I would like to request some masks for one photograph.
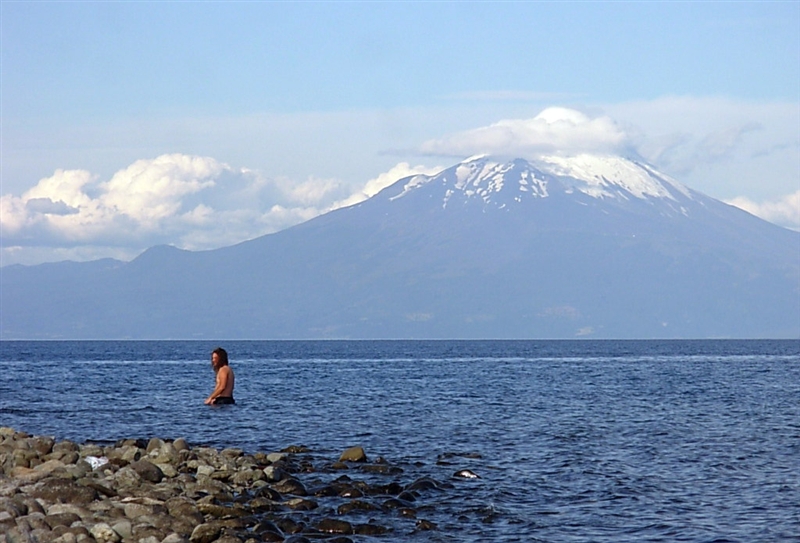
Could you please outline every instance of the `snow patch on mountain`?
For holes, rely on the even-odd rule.
[[[686,196],[690,197],[688,190],[675,181],[657,172],[652,168],[619,156],[604,156],[584,154],[571,157],[549,156],[541,158],[540,168],[559,178],[566,184],[592,197],[599,198],[625,196],[620,194],[620,188],[637,198],[644,199],[649,197],[675,199],[667,185],[677,189]]]
[[[647,164],[614,155],[580,154],[573,156],[545,156],[533,161],[518,159],[507,160],[485,155],[472,157],[435,175],[418,175],[401,180],[402,190],[389,200],[401,198],[413,191],[432,183],[444,188],[442,206],[446,207],[458,194],[467,199],[478,198],[485,203],[493,203],[502,208],[512,201],[521,202],[523,198],[546,198],[559,191],[568,194],[579,192],[597,199],[629,200],[633,199],[669,201],[673,209],[684,210],[677,204],[679,199],[694,199],[691,190]]]

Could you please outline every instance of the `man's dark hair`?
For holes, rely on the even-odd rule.
[[[212,354],[216,353],[218,356],[220,361],[220,365],[224,366],[228,365],[228,355],[225,349],[219,347],[212,351]]]

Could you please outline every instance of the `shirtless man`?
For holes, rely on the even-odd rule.
[[[223,348],[217,348],[212,352],[211,359],[211,364],[216,374],[216,385],[214,390],[204,403],[208,405],[215,405],[234,404],[233,392],[234,388],[234,374],[228,363],[228,354]]]

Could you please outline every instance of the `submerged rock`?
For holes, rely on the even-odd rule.
[[[359,446],[355,446],[348,449],[344,451],[341,455],[339,459],[340,462],[366,462],[367,458],[366,454],[363,448]]]

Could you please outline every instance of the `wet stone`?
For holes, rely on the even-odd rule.
[[[216,540],[222,531],[222,526],[216,523],[205,523],[197,526],[193,531],[190,537],[190,543],[210,543]]]
[[[366,462],[367,458],[366,454],[363,448],[359,446],[355,446],[348,449],[344,451],[341,455],[339,459],[340,462]]]
[[[49,441],[11,433],[0,440],[0,492],[0,543],[9,543],[9,535],[23,543],[246,543],[318,541],[345,543],[395,532],[404,534],[437,529],[436,504],[443,501],[441,493],[460,485],[472,485],[469,481],[442,482],[427,476],[404,481],[404,470],[379,456],[370,464],[365,451],[358,446],[343,453],[341,459],[319,458],[303,446],[292,446],[279,453],[247,453],[234,447],[220,451],[209,447],[192,447],[179,440],[121,440],[112,446]],[[86,457],[108,458],[108,462],[93,469]],[[420,462],[411,468],[415,473],[427,466]],[[348,468],[347,475],[335,469],[337,463]],[[423,512],[432,519],[417,519]]]
[[[283,517],[275,521],[276,523],[283,533],[288,534],[296,534],[301,532],[305,529],[305,524],[288,517]]]
[[[309,511],[318,508],[318,503],[312,500],[301,498],[295,498],[283,502],[283,504],[293,510],[302,511]]]
[[[371,503],[360,500],[353,500],[349,502],[341,505],[337,509],[337,514],[341,515],[345,515],[354,511],[375,511],[380,509]]]
[[[375,524],[359,524],[354,527],[354,533],[358,535],[374,536],[378,536],[386,534],[392,531],[387,527]]]
[[[307,490],[303,484],[299,480],[292,478],[287,478],[275,484],[273,489],[281,494],[289,494],[297,496],[307,496],[308,494]]]
[[[339,534],[354,534],[352,525],[350,523],[343,520],[325,518],[316,523],[315,528],[321,532]]]
[[[403,472],[402,468],[394,466],[383,464],[369,464],[360,466],[360,470],[366,473],[370,473],[386,475],[394,475],[399,474]]]
[[[207,504],[198,504],[198,510],[203,514],[219,519],[226,519],[242,517],[246,515],[246,512],[240,509],[221,505]]]

